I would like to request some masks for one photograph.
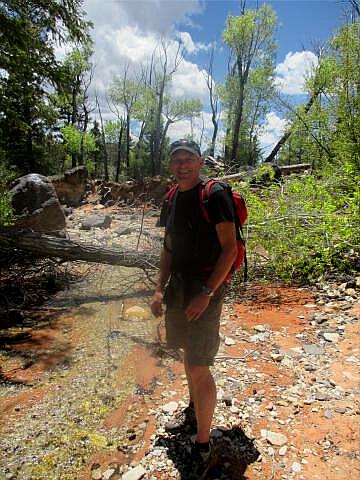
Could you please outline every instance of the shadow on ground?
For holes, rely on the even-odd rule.
[[[211,460],[208,467],[202,476],[198,477],[199,480],[246,480],[245,472],[248,466],[256,461],[260,454],[254,444],[254,440],[248,438],[240,427],[234,427],[231,429],[215,429],[216,437],[213,441]],[[170,436],[159,436],[154,446],[159,447],[166,448],[168,458],[172,460],[176,469],[179,471],[181,480],[187,480],[196,478],[192,475],[194,467],[191,461],[191,440],[187,434],[182,433]]]

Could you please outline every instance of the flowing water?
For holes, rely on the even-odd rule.
[[[53,479],[78,479],[80,471],[96,449],[111,450],[126,447],[126,439],[120,425],[110,430],[103,426],[104,419],[124,402],[136,388],[133,365],[129,360],[132,349],[137,345],[152,347],[156,338],[155,323],[149,312],[149,292],[141,281],[138,271],[122,267],[101,266],[84,281],[76,283],[53,298],[48,306],[56,315],[47,328],[49,339],[46,350],[41,350],[42,365],[51,364],[49,369],[44,368],[40,375],[31,382],[7,383],[0,384],[0,400],[6,400],[12,397],[28,395],[30,403],[22,405],[17,403],[8,412],[0,432],[0,479],[38,480]],[[134,305],[143,308],[131,319],[127,319],[127,310]],[[56,355],[61,361],[51,363],[51,355]],[[38,399],[30,402],[32,394]]]

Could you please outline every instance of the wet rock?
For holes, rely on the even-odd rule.
[[[103,472],[102,476],[102,480],[110,480],[114,473],[116,473],[116,469],[112,468],[108,468],[107,470]]]
[[[91,479],[94,480],[101,480],[102,478],[102,472],[101,468],[96,468],[91,471]]]
[[[133,468],[124,474],[122,475],[121,480],[140,480],[146,474],[146,470],[140,465],[136,466],[138,467]]]
[[[127,320],[142,320],[146,319],[150,317],[150,312],[147,310],[139,306],[134,306],[129,308],[125,311],[124,318]]]

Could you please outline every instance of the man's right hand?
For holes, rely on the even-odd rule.
[[[160,291],[155,291],[155,292],[152,298],[151,305],[151,311],[155,317],[159,317],[163,315],[163,293]]]

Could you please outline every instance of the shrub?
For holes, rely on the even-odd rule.
[[[281,185],[275,184],[261,190],[252,190],[248,187],[245,195],[249,211],[249,220],[245,230],[248,235],[247,249],[249,253],[250,276],[262,276],[270,280],[278,279],[286,283],[313,283],[340,273],[354,274],[359,264],[360,226],[360,174],[349,163],[336,167],[332,165],[313,175],[287,178]]]
[[[0,151],[0,226],[9,226],[13,224],[15,219],[11,205],[11,199],[9,191],[9,185],[12,179],[16,176],[14,171],[9,168],[6,164]]]

